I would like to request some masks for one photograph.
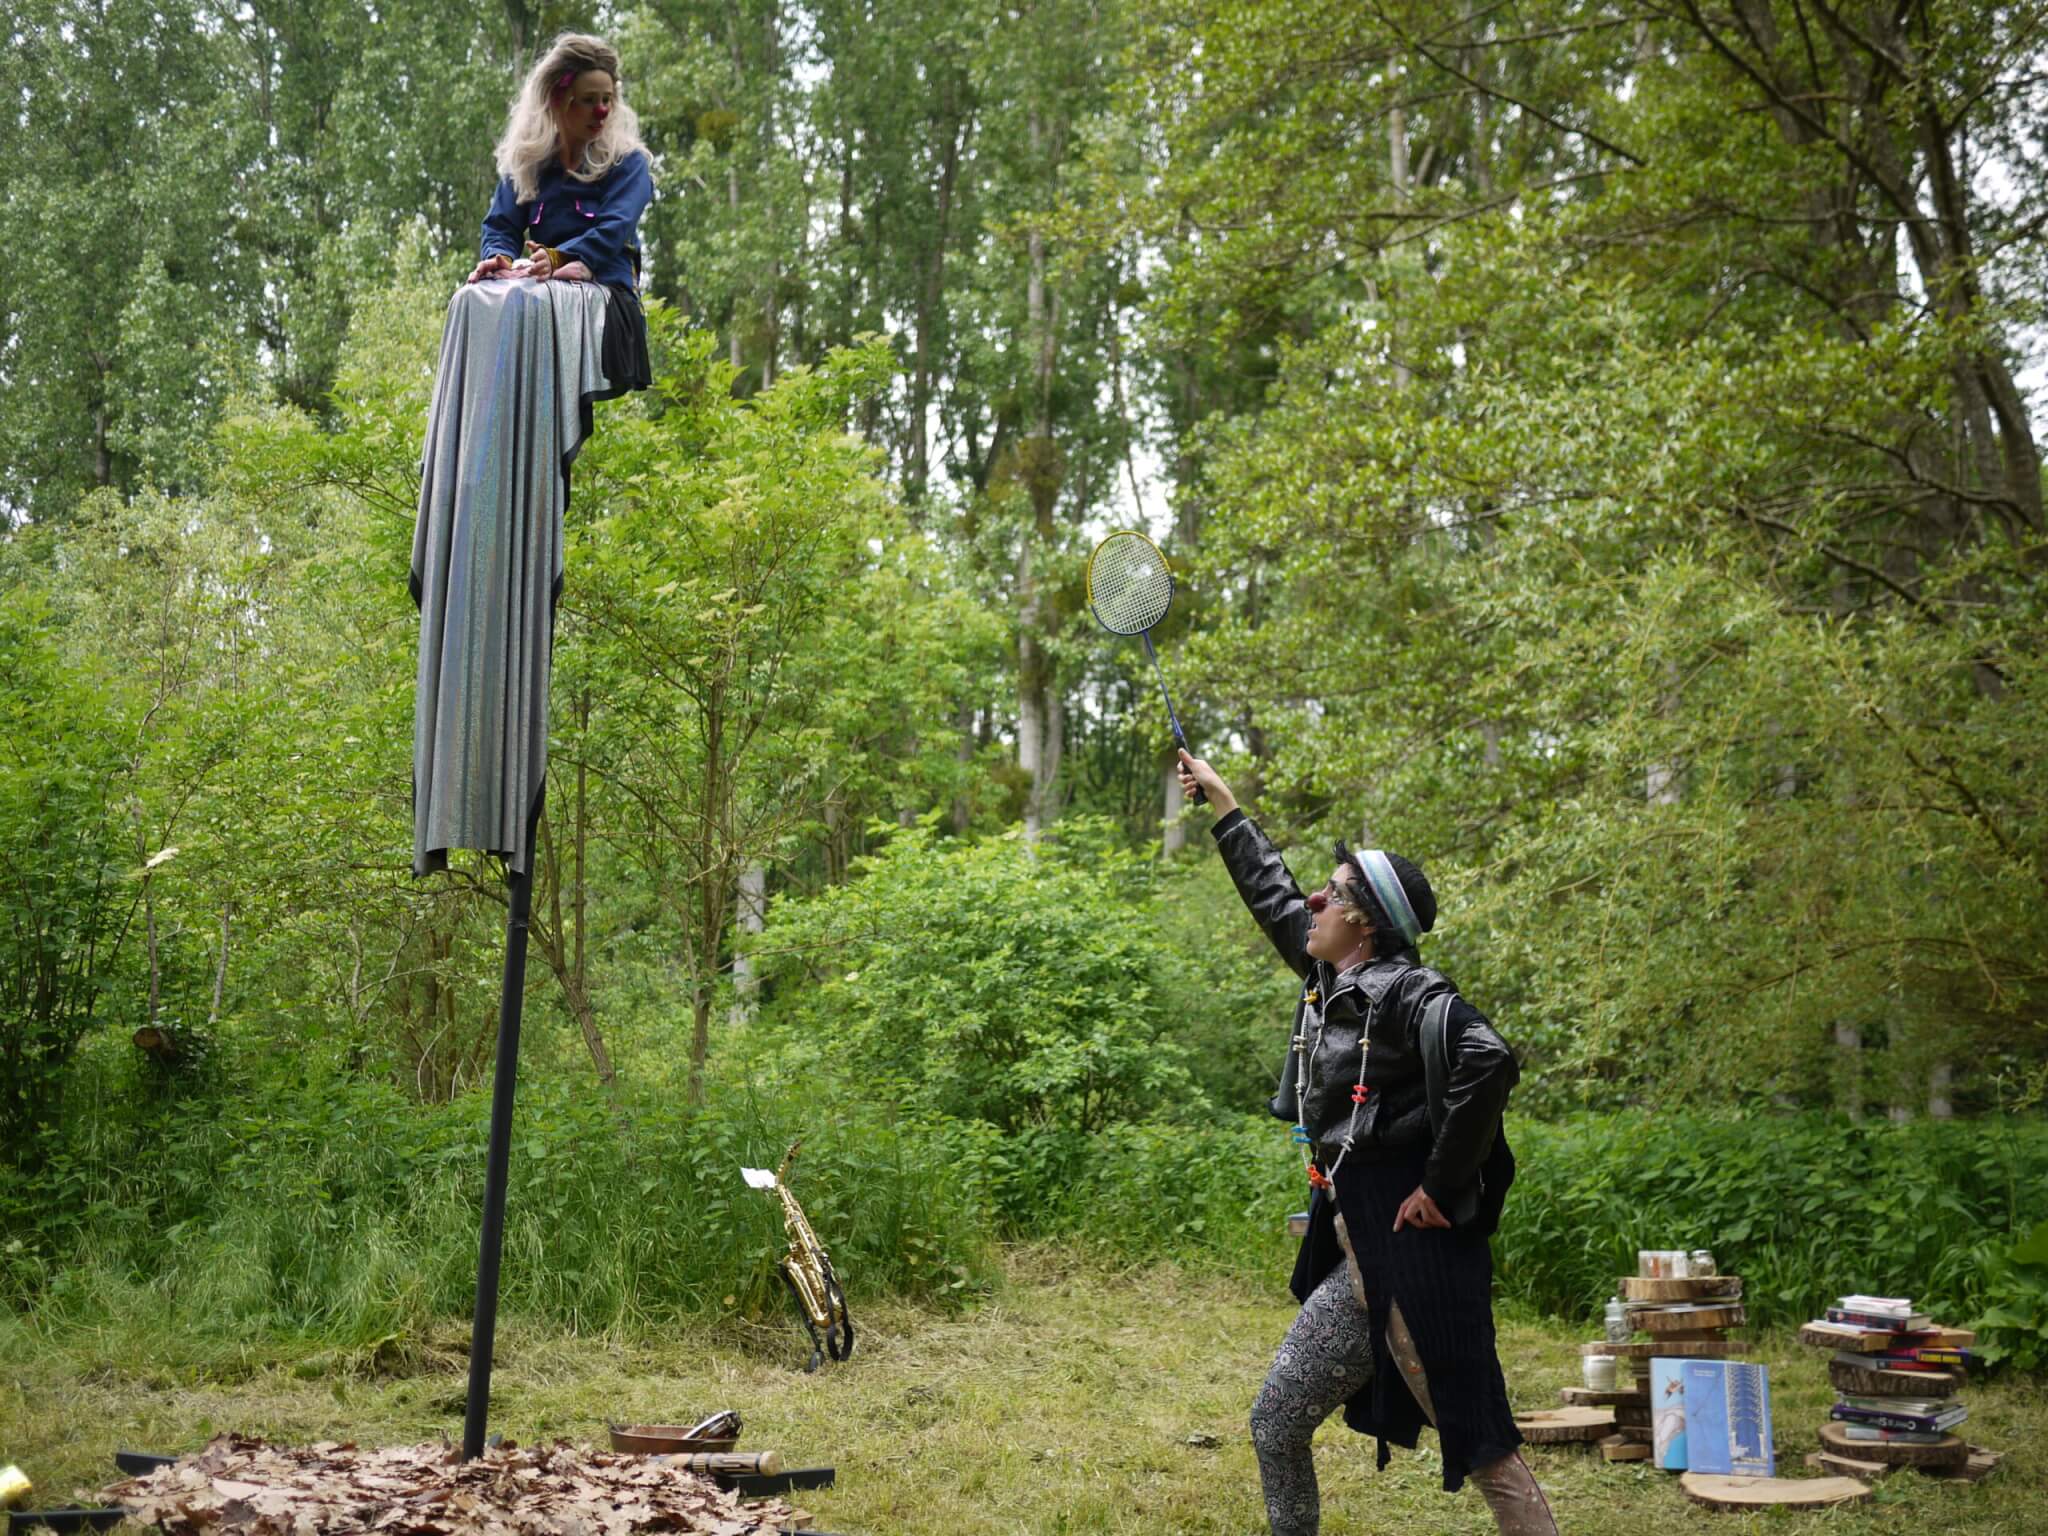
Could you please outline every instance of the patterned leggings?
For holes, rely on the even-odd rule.
[[[1352,1286],[1351,1264],[1340,1264],[1313,1292],[1286,1335],[1251,1412],[1251,1428],[1272,1536],[1319,1536],[1319,1494],[1310,1443],[1318,1425],[1372,1379],[1373,1351],[1368,1313]],[[1556,1536],[1556,1527],[1540,1489],[1518,1453],[1469,1474],[1486,1499],[1503,1536]],[[1389,1348],[1426,1415],[1435,1418],[1418,1353],[1397,1304],[1388,1319]]]

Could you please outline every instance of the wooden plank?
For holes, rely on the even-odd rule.
[[[1931,1467],[1956,1467],[1967,1463],[1970,1454],[1969,1445],[1961,1437],[1951,1434],[1934,1443],[1859,1440],[1850,1438],[1841,1422],[1830,1421],[1819,1428],[1819,1436],[1824,1450],[1838,1455],[1881,1462],[1896,1466]]]
[[[1612,1445],[1602,1441],[1600,1448],[1603,1460],[1612,1463],[1649,1461],[1653,1455],[1653,1447],[1649,1444],[1625,1441]]]
[[[1751,1510],[1773,1507],[1800,1509],[1824,1508],[1860,1502],[1870,1497],[1870,1487],[1855,1479],[1844,1477],[1801,1479],[1737,1477],[1685,1472],[1680,1479],[1682,1489],[1694,1501],[1716,1510]]]

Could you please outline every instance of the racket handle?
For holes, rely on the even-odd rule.
[[[1197,781],[1188,794],[1188,802],[1193,805],[1204,805],[1208,803],[1206,793]],[[1175,741],[1179,749],[1193,755],[1176,719],[1173,721]]]

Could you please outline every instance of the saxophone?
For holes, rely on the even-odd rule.
[[[786,1181],[802,1140],[792,1143],[777,1172],[743,1167],[742,1175],[751,1188],[774,1191],[781,1201],[790,1250],[780,1263],[780,1271],[796,1302],[813,1345],[805,1372],[816,1371],[827,1357],[839,1363],[850,1358],[856,1340],[845,1297],[826,1253]]]

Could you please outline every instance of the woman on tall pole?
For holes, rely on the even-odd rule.
[[[514,98],[495,155],[501,181],[483,222],[478,263],[450,302],[426,441],[410,585],[422,617],[414,748],[416,875],[446,869],[450,848],[479,848],[503,857],[508,875],[508,916],[463,1450],[472,1459],[485,1445],[532,882],[531,857],[544,794],[554,611],[563,583],[563,530],[570,466],[592,429],[591,403],[648,386],[651,371],[638,289],[638,224],[653,192],[650,158],[621,94],[619,54],[600,37],[566,33],[553,40]]]

